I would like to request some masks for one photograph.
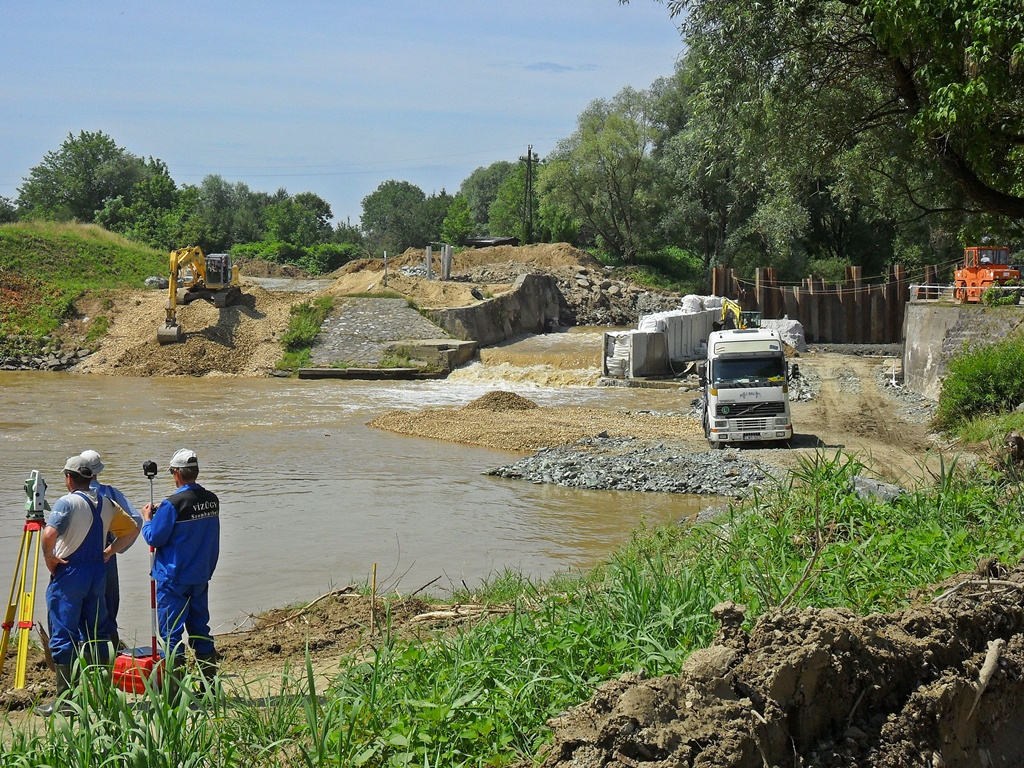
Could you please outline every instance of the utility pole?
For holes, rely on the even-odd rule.
[[[537,154],[533,152],[532,145],[529,145],[527,153],[525,157],[521,156],[519,160],[526,163],[524,198],[523,221],[523,228],[525,244],[531,244],[533,240],[533,169],[538,160]]]

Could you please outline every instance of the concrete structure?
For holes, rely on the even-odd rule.
[[[454,369],[470,362],[473,358],[478,346],[476,342],[447,339],[409,339],[394,342],[387,346],[387,351],[393,355],[400,356],[404,355],[412,359],[421,361],[432,368],[449,372]]]
[[[560,312],[560,295],[555,278],[549,275],[525,274],[519,276],[509,292],[468,307],[423,310],[429,319],[456,339],[476,341],[481,347],[492,345],[527,334],[543,333],[557,326]]]
[[[1024,327],[1024,306],[989,307],[979,304],[960,305],[935,302],[911,302],[906,305],[904,325],[905,333],[903,360],[904,385],[911,391],[937,400],[941,391],[942,381],[948,362],[966,346],[993,344],[1022,331]]]

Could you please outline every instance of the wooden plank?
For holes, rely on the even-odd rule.
[[[868,303],[870,320],[868,343],[881,343],[884,335],[884,298],[881,290],[879,286],[871,286],[868,293],[869,299]]]

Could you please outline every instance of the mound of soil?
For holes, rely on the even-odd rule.
[[[207,301],[198,300],[177,308],[177,319],[184,331],[185,342],[161,346],[156,339],[157,328],[164,323],[167,296],[165,291],[137,291],[121,297],[114,305],[110,327],[97,352],[75,367],[76,372],[114,374],[130,376],[266,376],[272,372],[282,353],[279,337],[287,327],[291,304],[308,299],[308,295],[285,292],[269,292],[255,285],[244,285],[240,303],[219,310]]]
[[[499,404],[498,408],[457,406],[435,407],[415,412],[396,410],[387,412],[369,422],[369,426],[402,434],[431,438],[515,452],[532,452],[540,449],[568,444],[603,433],[610,437],[633,437],[652,440],[702,437],[701,427],[696,420],[683,416],[664,416],[646,412],[630,412],[596,408],[568,407],[502,408],[500,403],[519,402],[519,396],[507,397],[513,393],[492,392],[480,397],[487,404]]]
[[[543,768],[595,768],[606,766],[721,766],[752,768],[780,765],[821,766],[1010,766],[1024,763],[1024,569],[998,578],[968,574],[949,582],[944,595],[897,613],[859,617],[842,610],[783,611],[762,616],[748,635],[741,627],[744,607],[724,603],[713,611],[722,624],[714,645],[691,654],[681,675],[649,679],[633,674],[601,686],[591,700],[550,721],[556,739],[543,758]]]
[[[534,409],[539,407],[536,403],[515,393],[501,390],[496,390],[487,393],[466,405],[464,409],[480,409],[493,412],[522,411]]]

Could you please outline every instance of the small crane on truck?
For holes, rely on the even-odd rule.
[[[187,304],[196,299],[207,300],[219,309],[237,303],[241,296],[238,269],[229,254],[205,254],[198,246],[191,246],[170,252],[170,270],[165,322],[157,330],[157,342],[162,345],[177,343],[184,341],[184,333],[177,321],[176,308],[178,304]],[[186,291],[178,298],[178,282],[180,278]]]

